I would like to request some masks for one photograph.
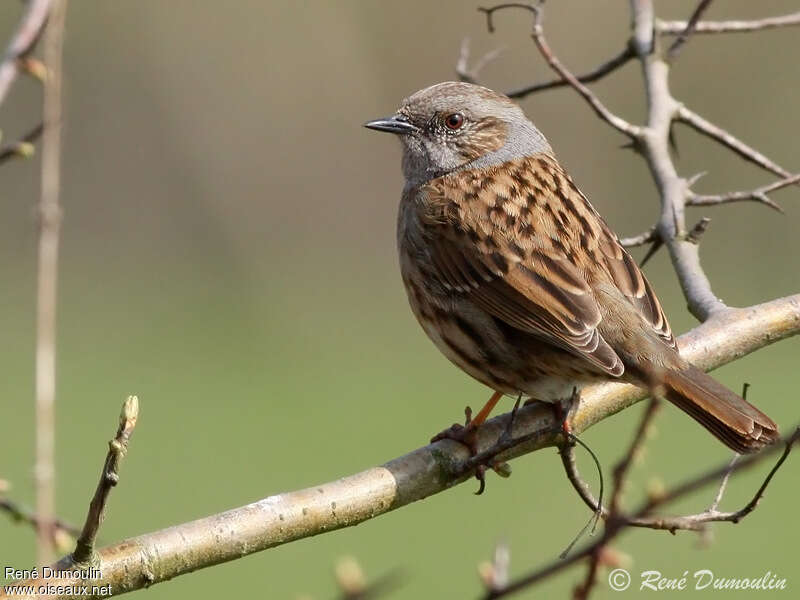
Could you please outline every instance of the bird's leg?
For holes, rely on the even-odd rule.
[[[508,421],[502,433],[494,445],[483,453],[487,458],[477,464],[475,471],[475,476],[479,483],[479,488],[475,495],[481,495],[485,489],[485,474],[488,469],[492,469],[499,475],[505,478],[509,477],[511,472],[510,466],[505,462],[497,460],[497,455],[513,445],[513,435],[512,437],[513,426],[520,404],[523,394],[519,394],[512,410]]]
[[[471,409],[468,405],[465,409],[466,418],[465,425],[455,424],[436,435],[431,439],[431,443],[444,439],[450,439],[462,443],[469,449],[472,456],[477,455],[477,437],[476,432],[478,427],[485,422],[488,417],[503,394],[496,390],[480,411],[473,418]]]
[[[477,428],[484,423],[503,394],[496,391],[478,414],[473,418],[469,407],[465,408],[466,420],[466,425],[455,424],[432,438],[431,443],[443,439],[450,439],[463,444],[468,448],[475,464],[475,476],[479,483],[478,495],[482,494],[485,488],[485,472],[490,469],[494,470],[503,477],[509,477],[510,469],[507,463],[496,460],[496,455],[512,446],[512,430],[515,418],[522,398],[521,393],[517,398],[508,421],[501,435],[492,447],[484,451],[478,458],[477,437]]]
[[[561,433],[569,440],[572,436],[571,422],[569,421],[572,410],[577,407],[580,394],[577,387],[573,387],[572,394],[565,400],[560,400],[553,403],[553,408],[555,415],[555,419],[559,426]]]

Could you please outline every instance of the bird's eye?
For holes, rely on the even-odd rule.
[[[461,128],[464,122],[464,118],[462,114],[458,113],[452,113],[445,118],[445,124],[449,129],[454,130]]]

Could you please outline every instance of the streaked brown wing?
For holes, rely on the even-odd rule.
[[[423,220],[429,225],[431,258],[442,285],[465,296],[492,315],[518,330],[533,334],[586,359],[611,375],[618,376],[624,372],[623,362],[598,331],[602,315],[587,280],[587,272],[593,270],[618,288],[642,316],[667,343],[675,344],[659,303],[639,268],[552,157],[544,156],[524,159],[498,167],[452,174],[435,180],[421,190]]]

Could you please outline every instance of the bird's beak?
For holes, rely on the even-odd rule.
[[[391,133],[399,135],[412,133],[416,131],[417,127],[410,123],[404,115],[395,115],[391,117],[373,120],[364,124],[365,127],[378,131]]]

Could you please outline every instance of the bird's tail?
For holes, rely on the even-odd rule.
[[[665,397],[693,418],[731,449],[739,453],[752,453],[776,441],[779,436],[776,424],[766,415],[742,398],[722,385],[698,368],[687,364],[681,368],[667,370],[663,379],[666,390]]]

